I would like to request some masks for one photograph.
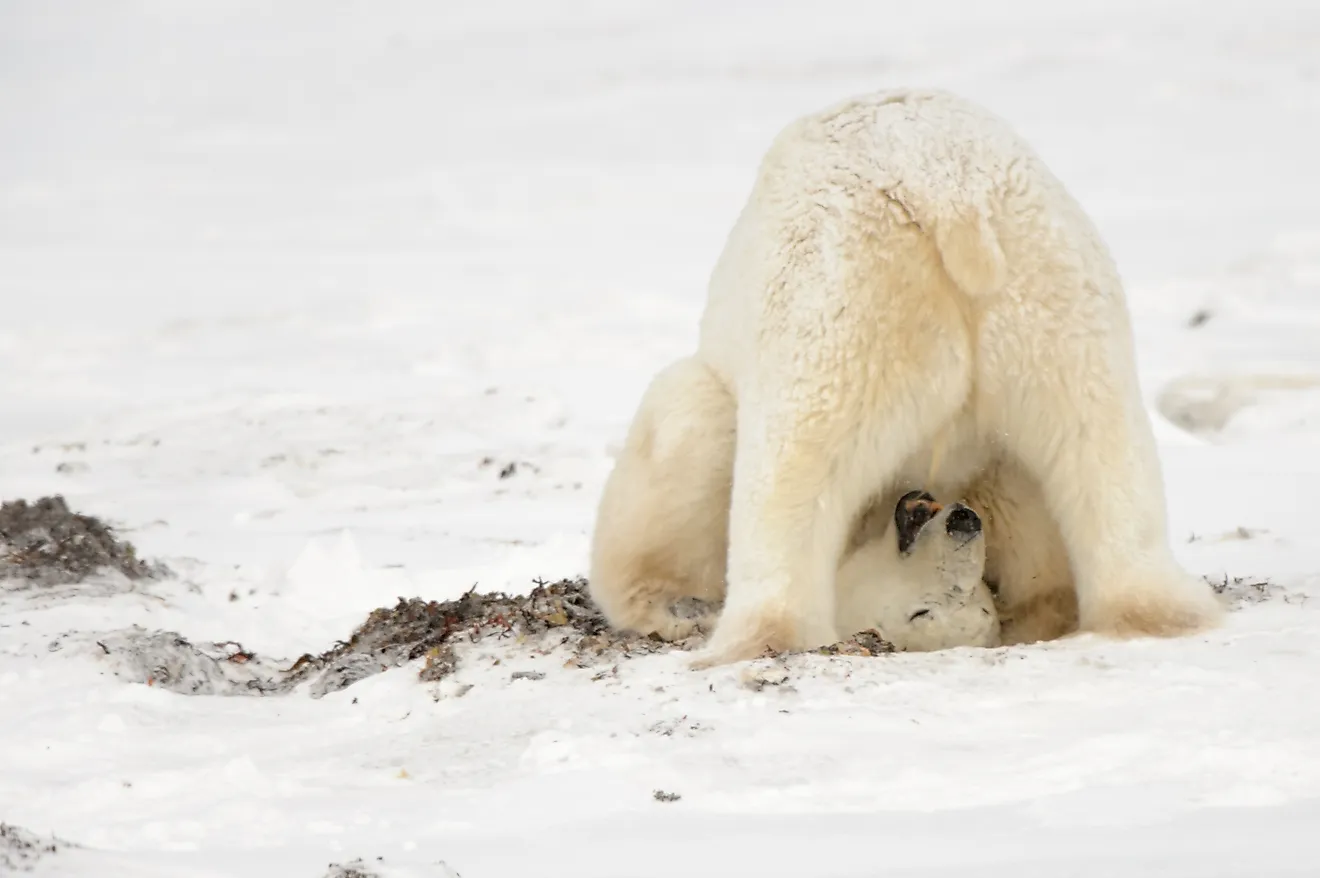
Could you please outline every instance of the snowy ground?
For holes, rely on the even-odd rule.
[[[1046,2],[491,2],[486,4],[13,1],[0,15],[0,497],[63,493],[77,509],[109,518],[179,578],[100,596],[0,592],[0,820],[79,845],[28,862],[48,876],[319,876],[358,857],[381,876],[852,876],[1169,876],[1314,875],[1320,868],[1320,599],[1320,515],[1320,205],[1320,12],[1311,0]],[[692,345],[706,277],[768,140],[792,116],[859,91],[901,84],[953,87],[1010,118],[1077,194],[1111,243],[1129,285],[1147,397],[1159,420],[1177,554],[1194,571],[1274,584],[1213,635],[1170,642],[1074,641],[1030,648],[795,662],[785,683],[751,692],[734,669],[689,673],[676,653],[627,662],[609,678],[530,656],[460,670],[457,683],[426,686],[404,667],[324,697],[187,697],[112,675],[94,636],[135,624],[290,657],[325,647],[397,595],[451,598],[469,587],[516,589],[582,573],[596,496],[644,382]],[[509,678],[541,663],[544,680]]]

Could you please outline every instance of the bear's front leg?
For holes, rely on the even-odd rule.
[[[835,450],[852,444],[843,430],[820,431],[796,418],[783,418],[749,406],[752,411],[740,411],[730,515],[726,602],[708,645],[694,659],[693,666],[699,668],[754,658],[769,650],[777,652],[800,651],[838,641],[834,623],[834,577],[850,517],[865,498],[838,478]]]
[[[753,658],[767,651],[809,650],[837,642],[834,583],[849,531],[865,502],[894,483],[904,462],[924,446],[964,406],[971,383],[967,339],[949,315],[920,311],[911,318],[861,307],[845,308],[826,304],[793,312],[805,316],[804,325],[759,335],[756,367],[734,391],[737,412],[725,604],[708,645],[693,661],[697,668]],[[922,299],[922,306],[934,311],[939,300]]]

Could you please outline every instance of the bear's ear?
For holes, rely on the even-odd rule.
[[[899,552],[905,554],[910,551],[920,531],[939,511],[941,507],[930,494],[924,491],[911,491],[902,496],[896,506],[894,514]]]

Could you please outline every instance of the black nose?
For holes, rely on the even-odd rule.
[[[955,504],[949,513],[946,520],[946,531],[951,535],[971,536],[980,532],[982,526],[979,516],[971,509],[961,504]]]

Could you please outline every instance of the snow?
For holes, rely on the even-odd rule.
[[[177,579],[68,596],[0,591],[0,820],[73,843],[32,865],[49,876],[317,876],[358,858],[382,876],[959,875],[1311,875],[1320,853],[1320,644],[1320,552],[1311,500],[1320,490],[1320,182],[1320,10],[1308,0],[920,3],[591,2],[389,3],[17,0],[0,12],[0,478],[5,499],[62,492],[74,508],[118,522],[144,555],[165,559]],[[324,649],[398,595],[437,598],[583,574],[595,500],[645,381],[693,344],[706,278],[770,137],[793,116],[861,91],[904,84],[953,88],[1011,119],[1097,219],[1127,279],[1147,400],[1158,415],[1176,552],[1197,573],[1273,584],[1213,634],[1171,641],[1076,640],[1014,649],[792,661],[783,683],[748,689],[739,668],[692,673],[675,653],[623,662],[615,678],[523,655],[430,686],[402,667],[324,697],[188,697],[115,676],[91,641],[134,624],[289,657]],[[516,668],[540,668],[545,679],[510,679]]]

